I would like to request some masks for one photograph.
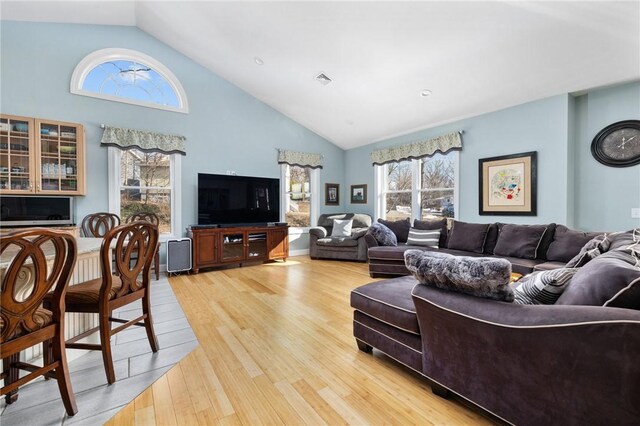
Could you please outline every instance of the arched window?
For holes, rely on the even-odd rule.
[[[184,89],[173,73],[165,66],[153,58],[140,52],[128,49],[110,48],[96,51],[85,57],[76,67],[72,76],[70,89],[71,93],[114,101],[184,113],[188,113],[188,104]]]

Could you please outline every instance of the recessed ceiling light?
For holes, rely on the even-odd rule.
[[[264,62],[261,58],[256,56],[255,58],[254,56],[254,60],[257,65],[263,65],[264,63]]]
[[[422,97],[429,97],[432,93],[432,91],[430,90],[426,89],[424,90],[420,93]]]

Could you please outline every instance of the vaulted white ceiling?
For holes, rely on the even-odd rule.
[[[396,135],[546,97],[640,79],[640,2],[414,2],[353,2],[125,1],[1,2],[1,18],[9,20],[135,25],[345,150]],[[324,87],[313,78],[322,71],[334,81]],[[432,91],[431,97],[420,96],[424,88]],[[258,66],[256,56],[265,63]]]

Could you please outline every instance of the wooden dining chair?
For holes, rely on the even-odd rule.
[[[120,217],[116,214],[105,212],[98,212],[85,216],[81,225],[82,232],[84,237],[102,238],[111,230],[117,226],[120,225],[121,221]]]
[[[126,223],[129,223],[140,220],[149,222],[159,227],[160,221],[159,217],[155,213],[149,212],[140,212],[128,216],[125,220]],[[155,253],[154,258],[154,271],[156,280],[159,280],[160,256],[159,258],[159,243],[158,247]]]
[[[157,352],[159,348],[153,327],[150,303],[150,270],[158,240],[158,227],[148,222],[139,221],[115,227],[105,235],[101,248],[101,265],[102,277],[71,286],[65,296],[67,312],[97,313],[99,318],[99,326],[68,340],[66,344],[66,348],[90,350],[101,350],[108,384],[115,382],[115,378],[110,341],[111,336],[133,325],[145,327],[148,340],[153,352]],[[127,320],[113,317],[113,310],[141,299],[143,314],[135,319]],[[97,331],[100,333],[100,344],[76,343],[81,339]],[[111,322],[123,324],[115,328],[111,328]]]
[[[11,404],[17,400],[19,387],[39,376],[56,379],[67,415],[72,416],[78,412],[70,380],[66,357],[64,337],[65,295],[75,265],[77,252],[75,239],[69,234],[41,229],[33,229],[28,231],[16,232],[0,237],[0,255],[3,261],[9,262],[2,276],[0,299],[0,341],[3,364],[1,376],[5,384],[0,390],[0,395],[5,395],[6,403]],[[43,352],[51,352],[44,361],[42,367],[20,361],[19,356],[21,351],[43,342]],[[48,310],[42,307],[43,298],[49,294]],[[31,372],[20,379],[19,370]],[[47,255],[53,255],[52,259],[47,260]]]

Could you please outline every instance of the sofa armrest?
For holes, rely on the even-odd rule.
[[[314,227],[309,229],[309,232],[310,236],[314,236],[317,238],[325,238],[327,235],[327,230],[323,227]]]
[[[368,232],[364,236],[367,247],[368,248],[376,247],[379,245],[376,239]]]
[[[632,423],[640,417],[640,363],[636,362],[640,349],[640,311],[590,306],[527,306],[478,298],[417,284],[412,292],[423,344],[423,373],[443,386],[463,396],[508,421],[517,424],[592,424],[607,423],[607,419],[615,418],[618,423]]]

